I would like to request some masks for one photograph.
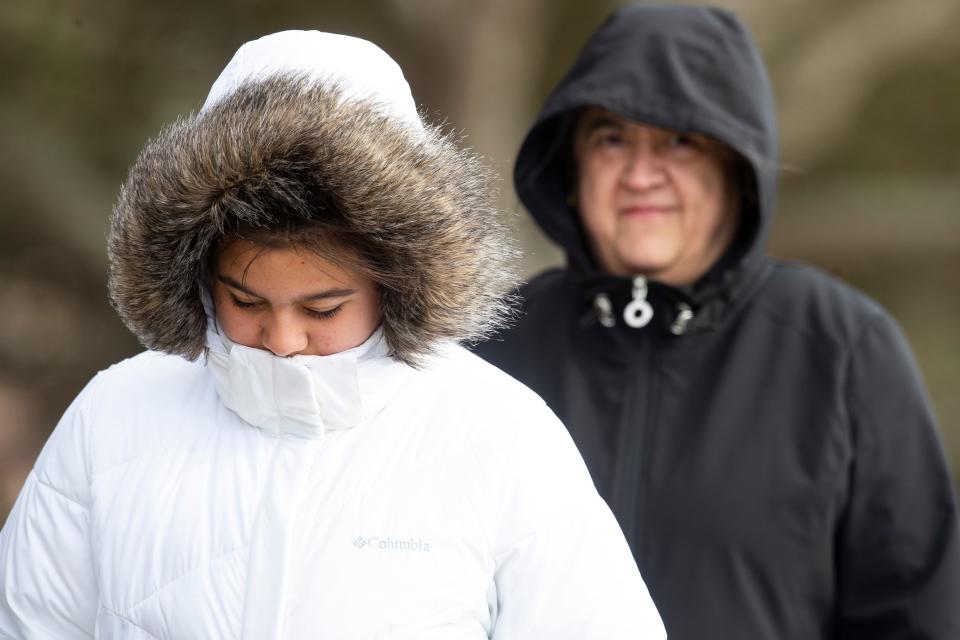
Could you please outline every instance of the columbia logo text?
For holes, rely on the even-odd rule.
[[[430,543],[418,538],[409,538],[403,539],[375,536],[370,537],[358,536],[351,542],[355,547],[362,550],[366,549],[380,551],[430,552]]]

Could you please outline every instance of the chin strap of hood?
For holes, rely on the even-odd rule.
[[[410,367],[389,357],[389,350],[380,327],[360,346],[333,355],[279,357],[266,350],[236,344],[220,331],[212,315],[207,296],[205,302],[208,309],[207,364],[211,369],[219,396],[224,404],[246,422],[274,435],[289,435],[306,438],[322,438],[328,431],[354,428],[379,413],[398,389]]]

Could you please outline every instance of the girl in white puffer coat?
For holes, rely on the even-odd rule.
[[[510,311],[499,292],[510,288],[510,246],[488,198],[487,177],[479,163],[438,130],[422,123],[400,69],[384,52],[364,40],[315,32],[282,32],[242,46],[215,84],[201,112],[176,122],[148,144],[131,170],[113,214],[109,245],[111,298],[121,317],[149,350],[100,373],[75,400],[50,438],[0,535],[0,638],[438,638],[664,638],[662,627],[623,538],[562,425],[533,393],[456,345],[489,333]]]

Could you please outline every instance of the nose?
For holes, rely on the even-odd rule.
[[[641,144],[634,147],[621,176],[621,180],[624,185],[636,190],[648,190],[662,185],[667,179],[666,168],[662,159],[656,151],[649,145]]]
[[[273,317],[261,325],[261,341],[264,347],[277,356],[284,357],[295,355],[306,350],[309,340],[308,334],[294,319],[282,317]]]

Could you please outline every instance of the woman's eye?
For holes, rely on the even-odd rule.
[[[601,146],[619,146],[623,144],[625,140],[623,135],[621,133],[614,131],[600,132],[596,139],[598,144]]]
[[[671,135],[668,139],[668,145],[675,148],[694,147],[699,146],[697,140],[692,136],[685,134],[678,134],[680,133]]]
[[[665,139],[663,150],[677,160],[689,161],[701,157],[705,148],[704,141],[700,136],[681,133],[675,133],[670,135]]]
[[[333,308],[326,310],[320,310],[309,308],[304,308],[304,312],[310,317],[318,319],[329,319],[337,315],[343,309],[343,303]]]

